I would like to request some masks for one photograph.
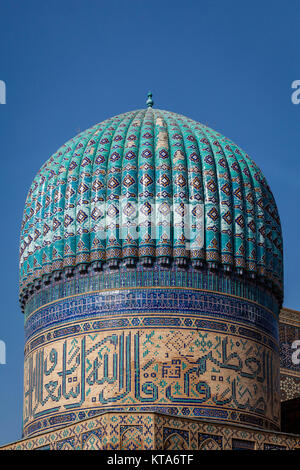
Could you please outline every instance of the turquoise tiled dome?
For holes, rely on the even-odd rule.
[[[21,295],[40,282],[41,278],[55,272],[67,271],[76,266],[84,270],[91,264],[98,270],[105,264],[114,269],[121,261],[130,267],[138,261],[148,266],[155,260],[165,265],[174,262],[183,267],[190,262],[198,269],[207,266],[212,269],[230,271],[267,283],[281,298],[282,292],[282,242],[280,222],[274,198],[262,173],[249,156],[231,141],[213,130],[182,115],[149,107],[116,116],[92,127],[67,142],[44,164],[33,181],[27,197],[22,225],[20,251],[20,273]],[[142,224],[137,238],[119,236],[119,230],[114,222],[121,196],[125,197],[128,204],[121,210],[130,211],[130,202],[137,201],[146,218],[151,216],[150,202],[155,200],[160,208],[167,202],[176,203],[180,209],[187,202],[196,210],[199,204],[204,207],[204,244],[202,248],[186,250],[182,223],[172,223],[169,234],[162,229],[160,236],[153,239],[147,223]],[[106,202],[106,219],[103,209]]]

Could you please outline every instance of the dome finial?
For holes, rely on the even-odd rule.
[[[153,99],[152,98],[152,92],[148,92],[148,98],[146,102],[147,106],[149,107],[153,107],[154,103]]]

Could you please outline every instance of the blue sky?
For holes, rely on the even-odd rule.
[[[285,306],[300,310],[299,276],[300,254],[299,244],[300,224],[299,212],[300,168],[299,142],[300,106],[291,103],[291,83],[300,78],[299,61],[299,29],[300,3],[296,1],[254,0],[246,3],[239,0],[150,0],[88,0],[8,1],[0,0],[0,79],[5,81],[7,88],[7,105],[0,105],[0,208],[1,224],[0,239],[2,266],[0,273],[1,290],[0,339],[7,343],[7,365],[0,365],[0,445],[20,438],[22,422],[23,354],[23,318],[18,302],[18,250],[20,226],[25,198],[31,182],[42,163],[62,144],[81,130],[116,114],[144,107],[147,91],[152,90],[156,107],[184,114],[217,130],[233,140],[249,153],[265,174],[276,199],[283,227],[285,263]]]

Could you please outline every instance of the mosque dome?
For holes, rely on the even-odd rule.
[[[154,108],[150,93],[146,108],[115,116],[81,133],[62,146],[42,167],[35,178],[27,196],[21,233],[20,276],[20,300],[24,315],[25,342],[23,434],[28,436],[90,417],[105,411],[130,413],[148,411],[250,425],[262,428],[278,429],[280,420],[279,355],[278,318],[282,300],[282,244],[280,223],[274,199],[264,176],[248,155],[227,138],[207,127],[181,115]]]
[[[107,119],[72,138],[47,160],[34,179],[27,196],[21,232],[20,255],[20,296],[23,309],[29,294],[40,288],[41,281],[62,275],[71,276],[74,268],[84,273],[89,269],[100,270],[105,266],[115,270],[121,263],[131,269],[138,263],[149,267],[156,262],[166,267],[174,263],[183,268],[188,265],[200,270],[204,267],[237,275],[266,285],[281,302],[282,296],[282,242],[280,222],[273,195],[261,171],[246,153],[230,140],[206,126],[179,114],[153,108],[151,98],[147,108],[129,112]],[[186,223],[189,230],[201,233],[187,249]],[[154,216],[163,221],[156,223],[155,238],[150,226]],[[170,230],[164,226],[169,215]]]

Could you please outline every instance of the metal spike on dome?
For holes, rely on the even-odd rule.
[[[153,99],[152,98],[152,93],[150,92],[148,92],[148,98],[146,102],[148,108],[149,107],[153,107],[154,103]]]

